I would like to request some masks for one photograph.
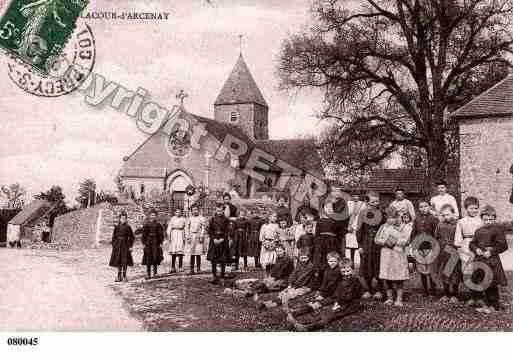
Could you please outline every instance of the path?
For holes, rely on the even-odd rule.
[[[104,280],[94,265],[86,265],[81,261],[70,260],[74,254],[68,254],[49,251],[39,251],[27,249],[12,249],[0,248],[0,331],[32,330],[43,331],[47,330],[58,331],[133,331],[143,330],[140,323],[129,315],[123,306],[122,301],[106,283],[111,283]]]

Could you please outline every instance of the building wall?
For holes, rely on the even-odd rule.
[[[254,125],[254,104],[234,104],[232,105],[216,105],[214,109],[214,119],[220,122],[223,122],[233,124],[237,126],[247,134],[251,138],[255,138]],[[231,112],[238,112],[239,116],[237,122],[231,121]]]
[[[71,246],[84,247],[91,247],[95,245],[96,228],[99,210],[101,205],[74,211],[56,217],[52,233],[52,242],[66,244]]]
[[[254,129],[254,138],[258,140],[265,140],[269,139],[268,122],[268,108],[257,104],[254,105],[254,125],[253,123]]]
[[[123,180],[123,182],[127,189],[132,188],[136,197],[139,198],[141,194],[140,187],[141,189],[141,184],[144,184],[144,194],[146,195],[150,194],[152,190],[162,191],[164,184],[164,179],[156,178],[144,178],[128,177]]]
[[[111,243],[114,227],[118,222],[120,213],[124,210],[127,214],[127,222],[131,227],[134,232],[139,228],[142,228],[145,218],[144,210],[139,206],[132,204],[127,205],[106,205],[101,208],[99,222],[98,220],[99,227],[96,231],[98,237],[95,239],[100,243]]]
[[[513,220],[513,205],[509,203],[513,182],[513,177],[509,170],[513,163],[513,118],[497,118],[495,119],[465,120],[460,121],[460,180],[462,201],[468,196],[476,196],[482,204],[490,204],[496,208],[499,220]]]

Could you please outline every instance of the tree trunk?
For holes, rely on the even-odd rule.
[[[449,182],[449,179],[445,178],[446,172],[446,161],[445,144],[443,139],[439,140],[435,139],[431,140],[427,149],[427,158],[428,162],[427,175],[425,183],[425,195],[433,194],[436,187],[436,182],[443,180]]]

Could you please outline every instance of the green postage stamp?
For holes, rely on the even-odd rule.
[[[40,72],[46,75],[53,62],[60,54],[66,42],[73,33],[77,19],[90,0],[12,0],[0,20],[0,46],[11,54],[19,58]]]

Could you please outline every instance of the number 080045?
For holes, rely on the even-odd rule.
[[[39,338],[16,337],[15,337],[11,337],[7,339],[7,344],[10,345],[27,346],[31,345],[32,346],[38,345],[39,343]]]

